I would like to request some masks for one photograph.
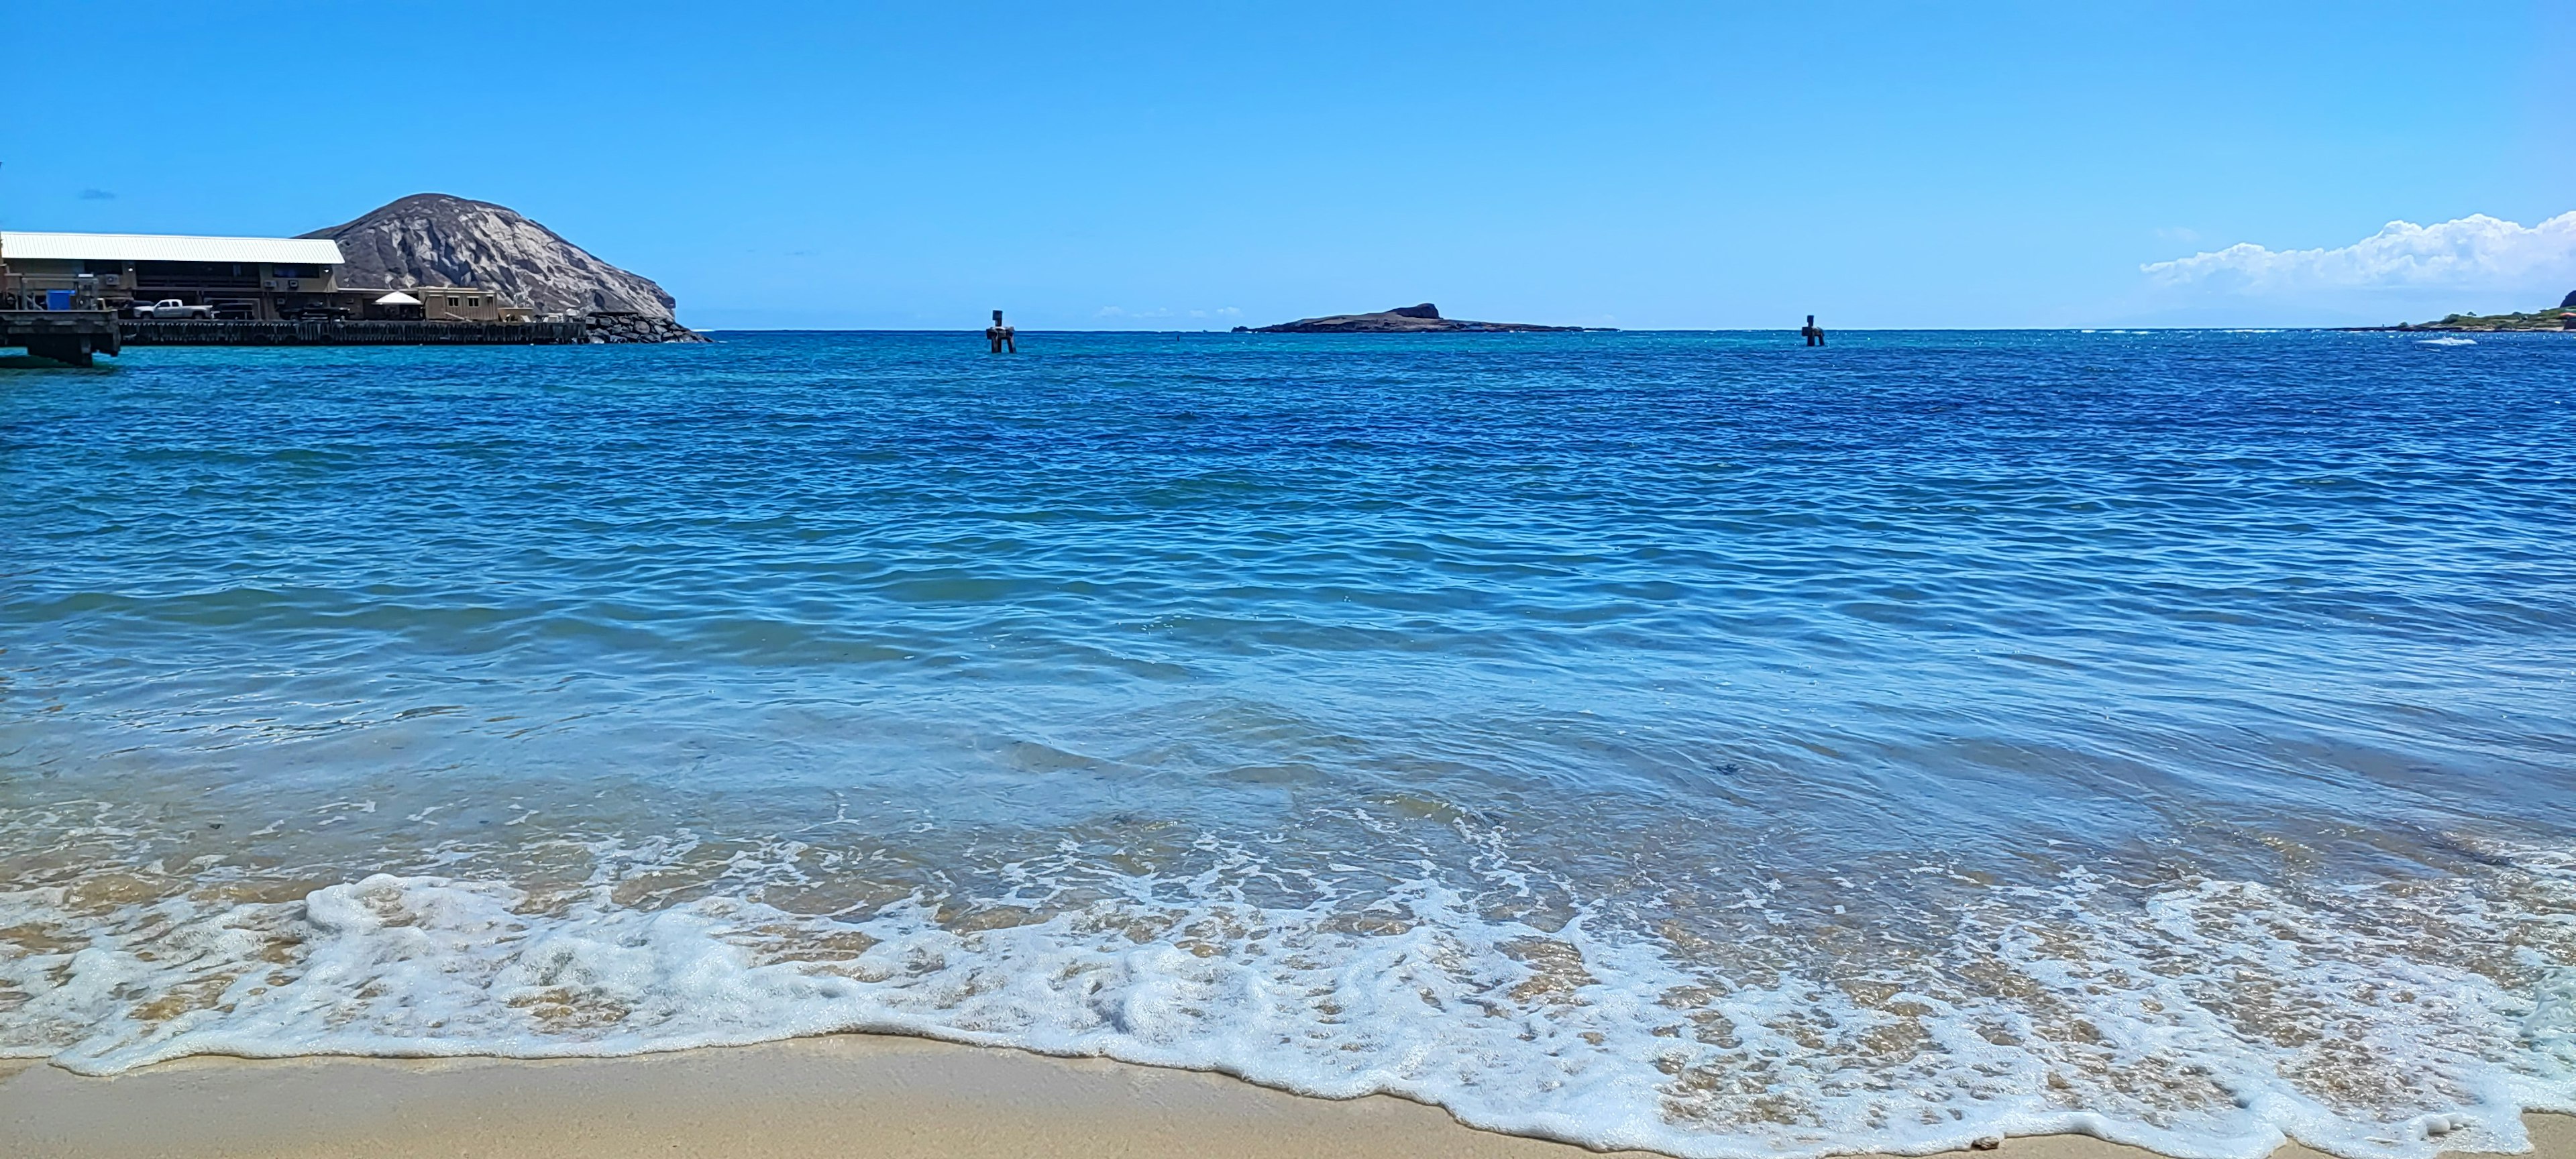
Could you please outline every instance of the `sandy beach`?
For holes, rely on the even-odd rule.
[[[757,1159],[860,1154],[916,1156],[1245,1156],[1569,1157],[1595,1153],[1560,1143],[1499,1135],[1462,1126],[1439,1109],[1385,1096],[1337,1102],[1299,1097],[1216,1075],[870,1035],[842,1035],[740,1048],[622,1058],[544,1061],[333,1059],[266,1061],[196,1058],[100,1080],[41,1064],[11,1063],[0,1083],[0,1152],[16,1159],[187,1157],[430,1156],[583,1159],[649,1154]],[[2012,1139],[1996,1154],[2019,1159],[2146,1159],[2151,1153],[2078,1135]],[[2576,1119],[2533,1115],[2529,1120],[2540,1157],[2576,1156]],[[2292,1144],[2277,1159],[2320,1155]]]

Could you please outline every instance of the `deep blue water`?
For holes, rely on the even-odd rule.
[[[2086,1129],[2180,1153],[2259,1155],[2286,1133],[2357,1157],[2516,1141],[2519,1108],[2576,1106],[2576,568],[2576,338],[2536,333],[2437,347],[2398,333],[1840,333],[1821,351],[1767,333],[1316,337],[1031,334],[1015,358],[954,334],[731,334],[706,347],[132,351],[108,370],[0,373],[0,867],[0,1048],[102,1071],[196,1051],[606,1053],[870,1027],[1208,1068],[1324,1095],[1398,1090],[1499,1128],[1712,1156],[1959,1144],[1986,1133]]]

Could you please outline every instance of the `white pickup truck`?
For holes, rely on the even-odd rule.
[[[187,305],[176,299],[163,299],[149,306],[137,304],[132,311],[137,318],[165,319],[197,319],[212,320],[216,317],[213,307],[204,305]]]

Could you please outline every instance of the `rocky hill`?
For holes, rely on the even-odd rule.
[[[675,299],[651,280],[601,260],[542,225],[504,206],[430,192],[404,197],[344,224],[301,236],[337,240],[346,260],[338,278],[343,286],[406,289],[426,285],[474,286],[494,290],[507,301],[550,313],[636,315],[633,319],[618,318],[617,333],[649,332],[683,340],[695,337],[674,322]]]
[[[1434,304],[1423,303],[1374,313],[1317,317],[1253,329],[1254,333],[1408,333],[1431,332],[1533,332],[1578,331],[1586,328],[1516,323],[1496,323],[1443,318]]]

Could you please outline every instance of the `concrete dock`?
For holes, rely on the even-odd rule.
[[[117,323],[123,344],[137,346],[164,345],[282,346],[295,345],[535,345],[582,344],[588,339],[582,321],[509,323],[364,320],[342,321],[121,320]]]
[[[119,321],[107,311],[54,311],[0,310],[0,348],[24,347],[30,355],[85,368],[94,364],[94,354],[117,354],[123,341]]]
[[[105,311],[0,311],[0,348],[25,347],[30,355],[81,367],[94,365],[94,354],[115,355],[128,346],[480,345],[540,345],[583,344],[589,339],[581,321],[515,323],[398,321],[273,321],[120,319]]]

